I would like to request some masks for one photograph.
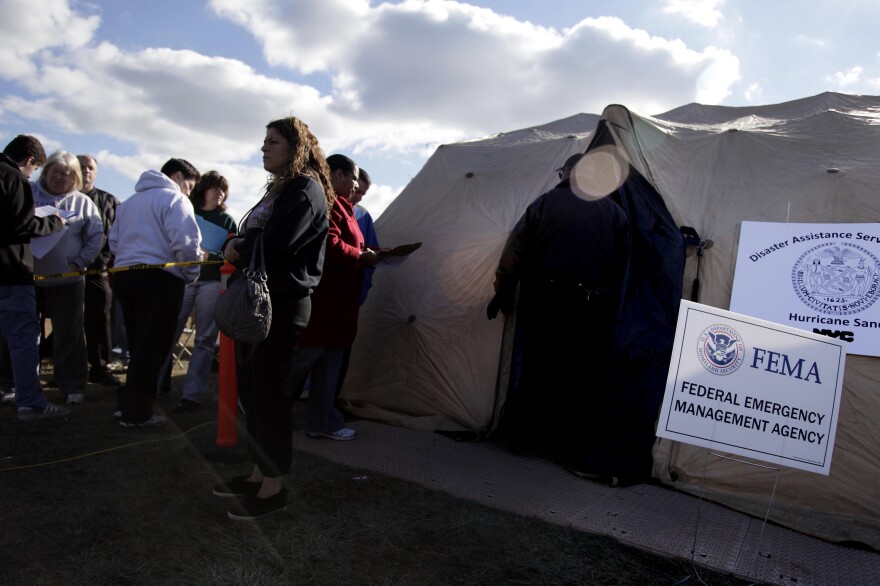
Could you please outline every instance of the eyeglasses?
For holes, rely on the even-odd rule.
[[[66,180],[72,178],[73,174],[70,170],[58,168],[54,168],[47,173],[47,178],[51,178],[57,180]]]

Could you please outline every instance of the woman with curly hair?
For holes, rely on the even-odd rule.
[[[265,264],[272,307],[272,320],[268,338],[254,347],[236,341],[238,391],[245,413],[249,455],[254,465],[249,476],[238,476],[214,488],[214,494],[223,497],[243,497],[240,506],[229,509],[228,516],[236,520],[251,520],[285,509],[287,493],[282,478],[289,472],[292,458],[292,425],[290,417],[289,376],[291,360],[298,337],[308,323],[311,311],[310,295],[319,282],[323,265],[325,240],[328,230],[328,212],[335,198],[326,161],[317,140],[303,122],[293,116],[268,123],[263,146],[263,167],[270,175],[263,198],[248,212],[240,224],[238,236],[228,240],[224,248],[224,257],[238,268],[230,281],[241,277],[242,270],[248,266],[257,235],[262,234]]]

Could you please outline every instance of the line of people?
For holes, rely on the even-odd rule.
[[[26,301],[12,308],[0,307],[3,317],[0,334],[8,361],[1,367],[4,399],[14,396],[20,420],[68,416],[69,408],[48,404],[39,379],[41,319],[51,319],[54,384],[68,406],[83,403],[87,381],[105,385],[120,385],[120,381],[110,372],[112,294],[107,270],[115,253],[112,227],[120,224],[115,217],[132,206],[93,186],[98,167],[95,157],[59,151],[47,158],[40,142],[32,136],[20,135],[4,149],[2,193],[5,223],[0,242],[0,262],[5,270],[2,285],[15,288],[0,292],[9,297],[34,297],[33,307]],[[173,177],[176,193],[188,192],[199,173],[188,163],[179,159],[171,159],[162,170]],[[160,262],[180,259],[201,260],[198,226],[183,223],[174,227],[189,250],[182,256],[164,257]],[[177,202],[183,211],[181,218],[192,217],[194,209],[187,198]],[[129,224],[136,225],[152,219],[129,213]],[[29,182],[30,174],[45,164],[38,181]],[[118,282],[115,291],[125,314],[121,291]],[[153,210],[161,216],[169,212],[160,205]],[[143,175],[167,177],[164,173],[151,171]],[[128,391],[121,387],[120,403]],[[117,262],[125,262],[125,258],[117,256]],[[45,219],[45,210],[53,211]],[[80,273],[89,268],[88,276]]]
[[[121,427],[160,427],[166,420],[152,408],[172,361],[171,352],[191,312],[195,312],[196,341],[177,411],[195,411],[203,402],[217,335],[212,310],[220,291],[219,266],[196,264],[201,260],[227,260],[236,266],[233,282],[247,265],[257,236],[261,234],[274,316],[269,336],[252,353],[247,344],[236,342],[237,377],[253,466],[251,473],[217,486],[215,495],[246,497],[228,516],[251,519],[283,509],[287,499],[282,483],[292,459],[290,406],[310,380],[307,436],[351,441],[356,435],[334,404],[343,380],[356,330],[359,309],[370,286],[370,273],[381,259],[371,216],[356,205],[371,186],[369,175],[343,154],[325,158],[317,140],[303,122],[291,116],[268,123],[262,151],[264,168],[269,174],[264,196],[245,216],[237,227],[225,210],[229,182],[214,170],[204,175],[184,159],[172,158],[158,171],[146,170],[137,182],[134,194],[123,202],[94,187],[97,160],[60,151],[47,158],[37,138],[21,136],[9,144],[0,163],[4,216],[0,256],[0,338],[8,345],[19,420],[64,417],[70,409],[49,403],[39,381],[39,310],[52,321],[56,381],[62,398],[69,404],[83,403],[86,381],[115,384],[109,365],[111,296],[121,306],[130,355],[125,383],[119,387],[116,417]],[[205,251],[201,245],[206,222],[230,234],[219,250]],[[111,267],[117,267],[110,280],[104,274],[34,280],[34,272],[42,275]],[[34,260],[30,239],[61,231],[60,240]],[[194,263],[183,266],[122,270],[128,266],[161,264],[169,262]],[[28,181],[29,175],[45,163],[45,168],[36,184]],[[35,211],[44,204],[58,210],[44,218]]]

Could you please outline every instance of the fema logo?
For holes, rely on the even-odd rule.
[[[870,307],[880,295],[880,262],[869,250],[847,242],[840,243],[832,242],[813,247],[802,255],[796,262],[792,270],[792,285],[799,299],[811,309],[830,315],[846,315],[858,313]]]
[[[736,330],[726,325],[716,324],[704,330],[699,339],[697,350],[698,357],[705,368],[710,372],[717,375],[727,375],[737,370],[743,362],[745,353],[744,344],[741,337]]]

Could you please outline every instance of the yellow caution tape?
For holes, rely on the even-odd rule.
[[[154,264],[139,264],[121,267],[114,267],[107,269],[84,269],[77,271],[73,271],[50,275],[34,275],[34,280],[42,280],[74,277],[84,275],[94,275],[112,273],[132,270],[155,269],[160,269],[179,266],[214,265],[224,264],[224,261],[185,261],[183,262],[173,262]]]

